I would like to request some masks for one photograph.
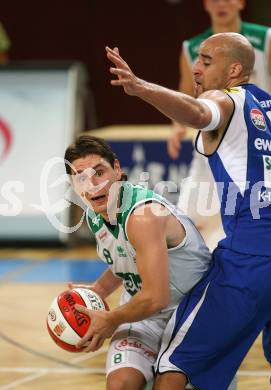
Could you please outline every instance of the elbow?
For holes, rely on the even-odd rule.
[[[169,305],[170,301],[170,296],[169,292],[165,292],[164,294],[160,295],[158,296],[160,297],[153,298],[152,301],[151,306],[153,310],[153,312],[158,312],[164,309]]]

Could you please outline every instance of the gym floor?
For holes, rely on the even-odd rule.
[[[97,259],[96,250],[91,246],[83,246],[75,249],[0,249],[0,302],[1,308],[0,347],[1,351],[0,360],[0,390],[16,389],[21,390],[44,389],[57,390],[86,389],[100,390],[105,389],[105,360],[107,345],[95,353],[70,353],[62,350],[54,344],[47,332],[46,325],[46,317],[48,308],[51,302],[56,295],[67,288],[67,282],[93,281],[105,268],[104,264]],[[265,390],[270,389],[271,368],[264,358],[261,346],[261,337],[259,337],[241,366],[238,375],[238,390]],[[120,293],[119,289],[108,301],[110,307],[117,305]]]

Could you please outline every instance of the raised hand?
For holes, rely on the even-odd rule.
[[[110,67],[110,72],[118,77],[118,79],[111,80],[111,85],[116,86],[122,86],[124,90],[128,95],[132,95],[136,96],[138,93],[142,84],[144,81],[135,76],[135,75],[132,71],[129,66],[120,55],[117,46],[113,49],[106,47],[107,57],[116,67]]]

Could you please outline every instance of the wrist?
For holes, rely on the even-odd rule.
[[[116,328],[120,325],[126,322],[129,322],[124,320],[119,312],[118,308],[111,310],[107,312],[108,317],[111,324]]]
[[[97,293],[102,299],[105,299],[106,298],[108,294],[106,294],[106,292],[102,285],[97,281],[93,284],[93,291]]]

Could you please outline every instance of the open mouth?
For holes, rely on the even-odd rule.
[[[195,80],[194,88],[197,93],[199,89],[201,87],[201,83],[200,83],[196,81]]]
[[[223,18],[221,17],[225,17],[229,14],[225,11],[221,11],[217,13],[217,16]]]
[[[105,199],[105,195],[98,195],[100,196],[93,197],[92,196],[91,201],[97,201]]]

